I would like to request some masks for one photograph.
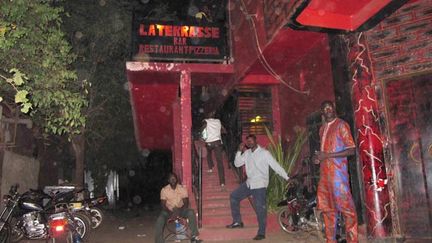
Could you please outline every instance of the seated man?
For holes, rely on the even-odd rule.
[[[198,231],[194,210],[188,208],[189,203],[188,198],[188,193],[186,188],[180,184],[178,184],[178,178],[176,174],[170,173],[168,176],[168,185],[162,188],[160,196],[162,209],[160,214],[156,221],[155,230],[155,243],[164,243],[163,234],[163,229],[166,223],[169,218],[174,218],[178,216],[183,218],[187,218],[189,222],[189,227],[191,230],[192,235],[191,242],[195,242],[197,243],[201,242],[198,237],[199,232]]]

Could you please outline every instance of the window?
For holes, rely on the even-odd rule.
[[[242,134],[248,134],[263,135],[267,134],[264,127],[267,127],[271,132],[273,128],[272,106],[271,87],[265,86],[238,86],[238,101],[240,117],[240,120],[242,128]]]

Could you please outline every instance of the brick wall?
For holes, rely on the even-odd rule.
[[[366,33],[367,40],[376,79],[380,80],[385,79],[389,79],[400,76],[413,74],[421,72],[432,72],[432,0],[418,0],[405,5],[396,12],[385,19],[373,29]]]

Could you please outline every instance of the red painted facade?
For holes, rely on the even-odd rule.
[[[190,188],[191,174],[191,88],[195,85],[211,84],[229,93],[237,84],[260,85],[272,85],[274,134],[293,139],[293,127],[304,126],[306,117],[317,110],[322,100],[335,100],[331,59],[327,35],[323,33],[294,30],[286,27],[290,4],[284,0],[244,1],[229,1],[232,56],[232,65],[221,64],[128,63],[128,73],[138,145],[140,149],[172,149],[175,170],[181,174],[186,185]],[[397,105],[390,111],[388,100],[398,95],[397,89],[404,86],[398,83],[386,83],[395,80],[403,84],[408,79],[412,84],[412,93],[419,92],[430,83],[432,71],[431,40],[432,0],[410,1],[410,2],[371,30],[360,34],[346,34],[345,38],[348,45],[349,54],[346,58],[350,71],[351,95],[353,106],[358,155],[368,236],[376,239],[407,236],[415,237],[415,230],[409,227],[416,224],[408,219],[416,212],[404,213],[398,209],[409,207],[403,204],[411,194],[421,198],[432,188],[430,138],[417,136],[406,148],[392,142],[399,119],[390,115]],[[392,1],[372,1],[368,0],[346,1],[311,0],[308,9],[298,16],[298,21],[305,26],[311,25],[316,28],[354,30]],[[431,199],[426,197],[411,204],[421,206],[425,217],[418,217],[421,225],[432,226]],[[421,154],[423,159],[410,172],[414,177],[406,178],[403,173],[404,163],[411,160],[400,157],[395,162],[391,155],[407,156]],[[409,134],[427,134],[430,128],[424,118]],[[408,101],[428,104],[427,94],[418,102],[414,98]],[[415,119],[419,114],[431,114],[416,107],[418,112],[409,118]],[[416,176],[425,178],[423,183],[410,183]],[[422,237],[432,237],[427,231],[422,231]],[[266,144],[265,138],[260,136],[259,141]],[[409,193],[405,187],[415,186]],[[424,150],[415,150],[414,144]],[[414,75],[422,78],[410,79]]]
[[[429,196],[432,179],[432,156],[428,149],[431,144],[431,131],[430,127],[432,114],[430,107],[430,89],[432,81],[432,58],[430,54],[432,39],[430,24],[432,20],[432,0],[422,0],[409,2],[374,28],[366,32],[360,40],[362,46],[354,45],[350,59],[354,61],[359,50],[364,54],[357,56],[364,60],[364,67],[369,68],[369,78],[358,80],[353,97],[357,102],[356,123],[363,122],[363,127],[371,124],[369,131],[356,124],[359,129],[359,139],[365,139],[364,148],[373,148],[373,153],[361,157],[363,164],[364,184],[371,180],[365,190],[365,203],[374,208],[367,211],[368,232],[371,237],[405,237],[427,241],[432,238],[432,202]],[[373,134],[379,135],[368,138],[362,135]],[[365,98],[365,89],[371,94]],[[364,116],[373,119],[363,119]]]
[[[293,83],[291,84],[300,90],[309,91],[308,95],[295,92],[282,84],[279,87],[281,106],[285,108],[281,110],[282,124],[282,134],[288,136],[292,142],[294,134],[293,128],[297,126],[305,127],[306,123],[306,119],[311,113],[319,111],[320,104],[324,100],[334,100],[334,91],[330,55],[327,38],[322,38],[320,41],[316,42],[315,46],[310,50],[295,64],[285,71],[285,78]]]
[[[142,149],[153,149],[170,148],[173,143],[173,125],[172,127],[173,112],[171,108],[174,101],[176,100],[177,96],[178,83],[171,81],[162,83],[155,80],[151,80],[148,82],[140,81],[130,83],[131,102],[133,105],[135,123],[140,125],[135,129],[138,146]],[[129,80],[135,80],[135,77],[129,77]]]
[[[173,119],[178,119],[173,116],[172,106],[179,101],[181,73],[183,71],[190,73],[190,78],[193,85],[199,85],[206,81],[222,85],[230,80],[233,69],[232,65],[205,64],[156,63],[141,62],[127,62],[127,74],[131,96],[131,102],[134,113],[134,120],[137,143],[140,150],[147,149],[151,149],[170,150],[173,145],[174,139],[174,133],[178,126],[173,126]]]
[[[139,150],[171,150],[173,155],[173,167],[175,171],[181,178],[184,184],[191,188],[191,152],[192,126],[191,103],[191,93],[192,85],[202,85],[203,82],[207,81],[222,85],[229,81],[234,69],[231,65],[213,64],[191,64],[169,63],[129,62],[126,64],[131,96],[131,102],[134,116],[135,134]]]

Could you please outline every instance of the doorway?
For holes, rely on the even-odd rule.
[[[399,80],[393,80],[385,82],[386,105],[388,114],[388,126],[391,144],[391,152],[392,156],[391,161],[395,178],[396,200],[400,229],[403,236],[417,238],[427,238],[432,237],[432,203],[431,199],[432,193],[432,82],[432,76],[425,76]]]

